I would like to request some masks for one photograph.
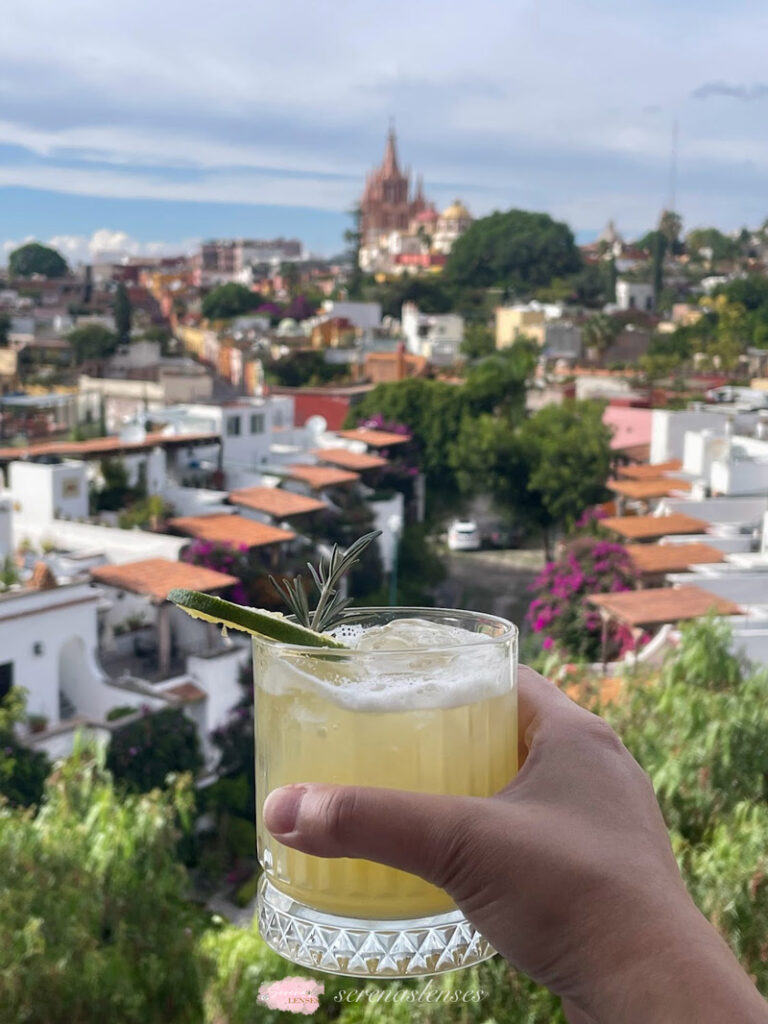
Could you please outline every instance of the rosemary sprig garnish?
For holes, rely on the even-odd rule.
[[[329,556],[321,560],[318,569],[309,562],[307,566],[318,592],[318,600],[314,610],[310,611],[302,575],[279,582],[270,574],[270,581],[300,624],[319,633],[325,632],[337,624],[343,611],[351,602],[352,598],[342,598],[338,585],[343,576],[358,560],[363,551],[380,535],[382,531],[372,531],[362,536],[343,552],[334,544]]]

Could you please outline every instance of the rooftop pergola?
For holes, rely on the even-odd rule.
[[[669,477],[663,477],[654,479],[626,480],[609,480],[606,486],[617,495],[634,500],[646,501],[665,497],[680,491],[691,491],[691,481]]]
[[[338,436],[350,440],[360,441],[372,448],[387,448],[397,445],[408,443],[411,439],[410,435],[405,435],[383,430],[359,427],[359,428],[337,431]]]
[[[264,487],[254,486],[233,491],[227,496],[230,503],[264,513],[276,519],[285,519],[295,515],[300,515],[324,510],[328,507],[322,500],[275,487]]]
[[[238,583],[236,577],[212,569],[183,562],[176,562],[163,558],[152,558],[131,562],[99,566],[90,570],[91,577],[95,582],[148,597],[151,603],[158,605],[157,622],[157,636],[158,666],[163,673],[168,671],[171,659],[171,637],[169,616],[170,606],[167,602],[167,595],[172,589],[181,588],[206,592],[218,591]]]
[[[381,457],[364,453],[354,452],[344,448],[336,447],[337,448],[315,449],[312,453],[319,461],[349,470],[360,472],[373,469],[378,469],[388,465],[387,460]]]
[[[287,477],[304,483],[314,490],[321,490],[328,487],[347,485],[361,480],[359,473],[333,467],[303,464],[294,464],[287,467],[285,471]]]
[[[628,627],[637,640],[644,630],[710,615],[738,615],[743,611],[739,605],[699,587],[686,585],[604,594],[589,595],[586,600],[598,608],[602,619],[602,638],[604,661],[607,642],[608,623],[613,620]]]
[[[654,516],[650,515],[640,516],[609,517],[600,521],[600,526],[615,533],[628,540],[655,540],[668,535],[706,534],[709,522],[680,513],[674,513],[666,516]]]
[[[169,519],[169,525],[172,529],[197,539],[239,548],[265,547],[292,541],[296,537],[293,532],[235,514],[212,514],[201,516],[179,517]]]
[[[693,543],[649,544],[626,545],[626,550],[638,571],[647,576],[654,576],[674,572],[682,572],[694,565],[720,563],[724,561],[725,557],[722,551],[706,543],[691,542]]]
[[[638,480],[657,479],[668,473],[679,472],[682,468],[682,462],[677,459],[673,459],[660,463],[622,466],[617,469],[618,476],[627,479]]]
[[[205,432],[169,435],[155,432],[146,434],[142,440],[132,441],[113,436],[92,439],[84,441],[59,441],[43,442],[16,448],[6,447],[0,449],[0,462],[39,458],[45,456],[55,456],[83,460],[96,459],[151,451],[155,446],[170,449],[199,444],[221,444],[220,434]]]

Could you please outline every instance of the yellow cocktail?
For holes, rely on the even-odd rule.
[[[351,650],[307,649],[255,638],[254,648],[258,854],[269,884],[282,896],[285,913],[307,908],[311,919],[332,930],[334,921],[340,917],[345,938],[375,922],[389,934],[403,934],[416,919],[463,920],[447,894],[413,875],[362,860],[317,858],[289,849],[271,837],[262,824],[262,805],[269,791],[294,781],[378,786],[442,794],[490,796],[515,777],[517,757],[515,628],[503,620],[474,613],[428,609],[384,609],[351,613],[342,634]],[[407,969],[400,973],[431,973],[437,968],[433,957],[430,971]],[[315,954],[301,961],[323,966]],[[398,973],[393,971],[348,970],[352,973]],[[279,950],[294,960],[296,951]]]

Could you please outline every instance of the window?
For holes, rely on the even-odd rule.
[[[239,415],[237,416],[228,416],[226,422],[226,434],[230,437],[239,436],[241,433],[241,419]]]
[[[9,692],[13,685],[13,662],[9,662],[0,664],[0,700],[2,700]]]
[[[252,413],[250,420],[250,430],[251,434],[259,434],[264,432],[265,417],[263,413]]]

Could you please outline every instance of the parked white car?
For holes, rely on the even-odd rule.
[[[448,547],[450,551],[479,550],[481,546],[481,534],[477,523],[471,520],[456,520],[451,524],[448,534]]]

